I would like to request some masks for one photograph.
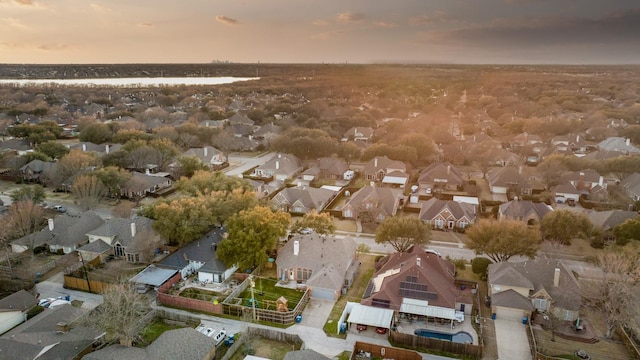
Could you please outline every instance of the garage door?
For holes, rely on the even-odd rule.
[[[523,310],[496,306],[496,318],[505,320],[509,320],[521,322],[523,317],[523,316],[527,316]]]
[[[311,292],[311,296],[312,298],[329,300],[335,300],[334,298],[334,294],[335,292],[333,290],[329,289],[314,287]]]

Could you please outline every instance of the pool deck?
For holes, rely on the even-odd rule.
[[[424,329],[453,335],[459,332],[463,331],[471,335],[473,339],[473,345],[479,345],[478,336],[471,323],[472,319],[470,316],[465,316],[464,322],[460,323],[454,321],[455,327],[451,328],[450,324],[442,325],[431,323],[426,323],[425,321],[402,319],[396,323],[398,332],[405,333],[413,335],[415,330],[420,329]]]

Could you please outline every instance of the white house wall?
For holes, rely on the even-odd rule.
[[[25,321],[26,321],[26,314],[24,314],[20,311],[12,311],[8,312],[0,312],[0,334],[3,334],[18,325]]]

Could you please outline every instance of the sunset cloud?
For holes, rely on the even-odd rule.
[[[138,27],[143,28],[150,28],[154,27],[154,25],[150,23],[145,22],[137,24]]]
[[[70,45],[61,43],[59,44],[43,44],[37,47],[41,50],[46,51],[57,51],[64,50],[69,48],[69,46]]]
[[[424,15],[410,18],[408,22],[410,25],[415,26],[428,25],[447,22],[451,20],[451,18],[446,12],[442,11],[437,11],[430,15]]]
[[[29,30],[29,27],[28,27],[22,23],[20,19],[10,17],[8,18],[4,18],[0,19],[0,23],[13,28],[21,30]]]
[[[113,11],[109,8],[99,4],[95,3],[90,3],[89,6],[96,12],[101,13],[105,13]]]
[[[227,25],[236,25],[241,23],[236,19],[231,18],[223,15],[219,15],[215,18],[217,22]]]
[[[358,13],[344,12],[346,13],[341,13],[336,16],[336,21],[340,23],[351,23],[363,21],[365,18],[364,14]]]
[[[397,24],[389,22],[381,21],[377,21],[379,22],[374,22],[374,25],[378,27],[385,28],[393,28],[397,27]]]

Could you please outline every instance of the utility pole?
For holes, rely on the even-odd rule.
[[[82,255],[79,251],[78,254],[78,255],[82,264],[83,270],[85,276],[86,282],[87,280],[88,289],[90,293],[92,292],[91,289],[90,282],[84,260]]]

